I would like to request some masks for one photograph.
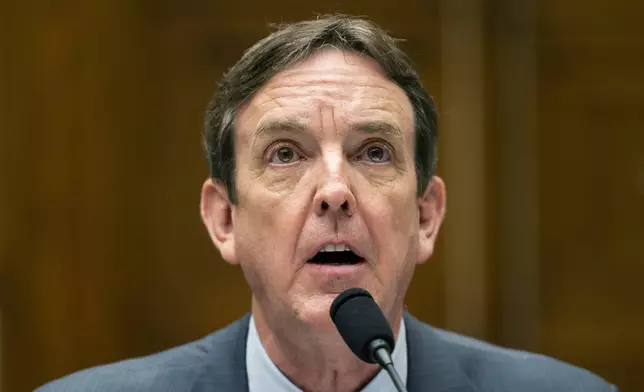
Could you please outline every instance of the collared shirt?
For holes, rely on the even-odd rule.
[[[246,364],[249,386],[249,392],[281,391],[286,392],[302,392],[299,388],[290,381],[276,366],[269,357],[259,337],[253,317],[251,316],[246,345]],[[394,365],[405,385],[407,381],[408,362],[406,334],[404,319],[402,319],[392,358]],[[385,370],[381,369],[378,373],[361,391],[366,392],[373,392],[396,391],[394,384]]]

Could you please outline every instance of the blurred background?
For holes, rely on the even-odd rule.
[[[199,189],[208,172],[199,144],[203,112],[220,76],[253,42],[269,33],[268,23],[295,21],[334,11],[367,16],[401,39],[440,108],[440,173],[448,185],[448,214],[435,257],[417,271],[407,300],[410,311],[431,324],[507,346],[541,352],[589,369],[632,392],[644,389],[644,2],[635,0],[592,1],[584,0],[421,0],[328,2],[274,1],[27,0],[18,2],[3,1],[0,16],[0,380],[2,391],[28,391],[47,381],[82,368],[158,351],[201,337],[245,314],[251,298],[240,271],[223,263],[202,226],[198,212]]]

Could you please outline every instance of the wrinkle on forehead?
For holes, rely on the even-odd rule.
[[[394,122],[402,129],[413,131],[413,110],[405,92],[395,83],[387,78],[376,61],[370,58],[333,49],[321,51],[305,61],[279,73],[252,97],[240,110],[238,115],[244,118],[243,135],[250,136],[258,125],[268,118],[284,117],[299,118],[303,121],[312,121],[319,122],[322,107],[333,108],[335,113],[352,120],[377,119],[379,118]]]
[[[251,101],[251,105],[259,107],[272,104],[282,107],[292,104],[291,100],[305,102],[328,105],[341,104],[361,109],[376,109],[403,112],[407,97],[403,91],[398,92],[390,85],[370,78],[362,83],[354,78],[347,78],[341,81],[329,75],[324,77],[303,78],[299,80],[290,80],[286,83],[277,83],[267,86],[258,92],[255,98]]]

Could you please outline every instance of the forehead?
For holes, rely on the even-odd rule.
[[[279,73],[265,85],[245,104],[240,108],[238,121],[240,136],[249,136],[264,123],[278,121],[285,118],[297,120],[304,123],[317,124],[323,113],[332,113],[333,119],[337,126],[351,127],[352,123],[369,121],[388,122],[393,126],[404,131],[413,132],[413,111],[410,102],[402,88],[386,77],[377,62],[369,57],[333,49],[318,52],[306,60]]]

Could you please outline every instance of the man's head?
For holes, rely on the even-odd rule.
[[[207,111],[204,142],[212,177],[202,188],[201,215],[217,248],[227,262],[241,265],[260,311],[267,317],[282,318],[288,314],[309,325],[329,325],[328,307],[335,296],[344,289],[357,286],[369,290],[390,319],[401,315],[403,298],[416,265],[429,259],[444,212],[444,184],[435,176],[436,120],[435,106],[403,52],[385,32],[365,20],[336,16],[288,25],[253,46],[225,76]],[[318,252],[328,244],[349,252]]]

